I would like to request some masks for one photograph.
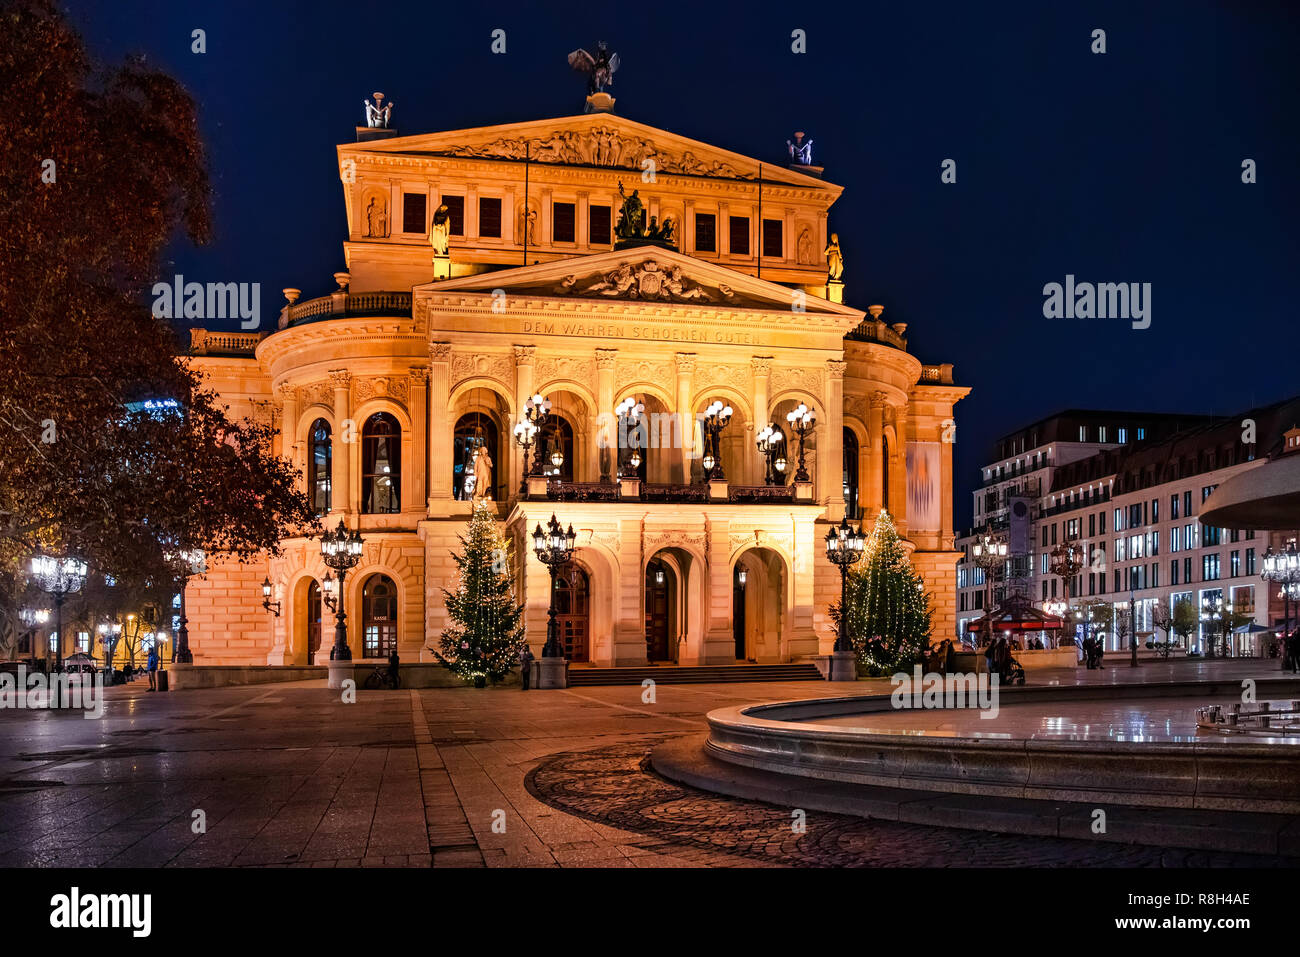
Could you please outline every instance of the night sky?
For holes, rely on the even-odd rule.
[[[882,302],[886,320],[908,322],[911,351],[926,362],[954,361],[956,380],[975,391],[957,407],[957,526],[970,523],[970,489],[995,437],[1065,407],[1228,413],[1295,393],[1297,237],[1300,7],[1290,2],[801,4],[727,3],[482,4],[143,0],[81,0],[68,10],[96,57],[113,61],[136,52],[181,80],[199,101],[215,195],[216,241],[201,250],[178,242],[165,269],[202,282],[261,282],[263,327],[273,327],[284,286],[299,286],[307,298],[332,290],[331,273],[343,267],[344,211],[333,145],[354,140],[365,96],[378,89],[394,102],[394,127],[409,134],[581,113],[586,86],[564,61],[569,50],[605,39],[623,60],[611,88],[621,115],[761,159],[782,163],[791,131],[807,130],[826,178],[847,188],[830,216],[846,254],[846,302],[859,308]],[[1137,331],[1125,319],[1044,319],[1043,285],[1076,281],[1152,283],[1152,326]],[[507,54],[490,53],[491,31],[507,31]],[[791,53],[791,31],[806,30],[808,53]],[[940,183],[940,164],[957,160],[957,183]],[[207,53],[190,53],[193,29],[206,30]],[[1256,160],[1258,183],[1241,183],[1245,158]],[[1089,51],[1097,27],[1106,31],[1106,54]]]

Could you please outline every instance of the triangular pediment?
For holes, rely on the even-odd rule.
[[[526,160],[539,164],[620,169],[644,173],[650,160],[657,174],[694,176],[747,181],[757,180],[761,174],[763,181],[814,189],[838,198],[843,188],[788,167],[757,159],[609,113],[592,114],[388,138],[339,146],[341,153],[441,156],[519,162]]]
[[[601,301],[655,305],[672,304],[719,309],[775,311],[822,317],[851,325],[862,320],[864,312],[668,249],[655,246],[638,247],[483,273],[423,284],[414,288],[416,299],[479,294],[490,297],[503,291],[507,297]]]

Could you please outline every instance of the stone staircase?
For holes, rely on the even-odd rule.
[[[777,664],[744,664],[677,667],[671,665],[620,667],[569,667],[567,684],[571,687],[610,685],[639,685],[647,678],[663,684],[762,682],[824,680],[817,666],[811,662]]]

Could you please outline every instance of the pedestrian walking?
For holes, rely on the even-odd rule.
[[[522,690],[526,691],[530,689],[531,665],[534,660],[534,656],[529,646],[525,644],[519,655],[521,670],[521,680]]]
[[[157,671],[159,663],[159,659],[156,648],[151,648],[147,657],[146,668],[148,676],[149,687],[147,690],[152,692],[157,690]]]

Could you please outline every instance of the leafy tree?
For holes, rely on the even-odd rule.
[[[511,571],[511,544],[499,530],[491,504],[485,498],[475,502],[466,535],[460,537],[463,553],[453,556],[459,571],[459,581],[454,591],[444,589],[445,603],[451,622],[441,636],[438,650],[430,649],[441,664],[463,679],[480,686],[486,681],[496,683],[503,679],[518,662],[518,657],[524,645],[523,606],[515,603]]]
[[[930,601],[922,579],[910,562],[889,513],[882,509],[866,544],[863,557],[849,572],[846,587],[847,633],[858,658],[859,670],[871,675],[891,674],[922,659],[929,646],[931,631]],[[844,611],[838,601],[830,607],[830,617],[837,627]]]
[[[1172,629],[1182,640],[1185,647],[1190,648],[1190,636],[1197,631],[1199,621],[1199,617],[1196,606],[1190,599],[1182,598],[1175,602],[1172,613]]]
[[[0,566],[13,570],[38,547],[78,554],[99,572],[157,580],[165,564],[176,578],[188,573],[172,556],[192,547],[245,560],[264,550],[275,553],[285,535],[314,531],[314,515],[287,462],[269,455],[270,428],[234,420],[177,352],[176,331],[145,304],[166,246],[180,231],[199,244],[208,239],[210,191],[194,101],[175,80],[135,60],[111,69],[98,69],[52,0],[10,0],[0,14],[0,75],[5,79],[7,106],[0,117],[0,316],[0,539]],[[172,411],[161,413],[135,404],[144,399],[170,400]]]
[[[1172,637],[1174,620],[1172,612],[1162,601],[1157,600],[1153,605],[1152,612],[1152,622],[1155,628],[1165,632],[1166,640],[1163,646],[1163,657],[1168,658],[1172,648]]]

